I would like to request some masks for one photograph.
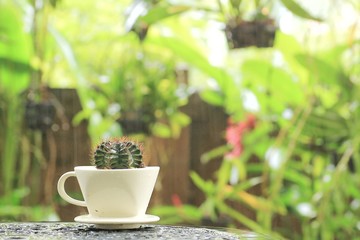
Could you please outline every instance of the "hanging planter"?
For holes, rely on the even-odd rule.
[[[219,12],[225,26],[224,30],[229,48],[232,49],[243,48],[251,46],[260,47],[258,48],[272,47],[274,42],[275,34],[277,28],[273,19],[271,16],[271,10],[273,6],[272,2],[261,0],[246,1],[240,0],[236,0],[232,1],[218,1],[218,6]]]
[[[46,129],[50,128],[53,123],[54,118],[55,114],[55,108],[53,104],[49,101],[36,102],[31,100],[26,101],[25,110],[25,121],[26,125],[29,129],[45,131]]]
[[[243,1],[243,0],[222,1],[218,1],[219,12],[223,17],[225,25],[225,32],[228,43],[230,49],[242,48],[251,46],[255,46],[261,48],[272,47],[274,42],[275,34],[277,28],[273,20],[270,16],[271,10],[273,6],[273,2],[264,0]],[[294,0],[280,0],[283,6],[289,10],[293,14],[299,17],[316,21],[323,21],[318,17],[314,16],[306,10]]]
[[[251,46],[255,46],[261,48],[272,47],[275,37],[276,27],[272,19],[263,19],[265,20],[243,21],[230,20],[226,25],[225,32],[228,43],[230,49],[242,48]]]
[[[150,134],[149,124],[144,120],[144,114],[140,111],[128,111],[123,113],[121,117],[118,119],[118,123],[121,125],[123,133],[126,135],[137,134],[142,133],[146,134]]]

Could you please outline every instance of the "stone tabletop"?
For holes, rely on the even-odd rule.
[[[104,230],[96,229],[92,224],[84,224],[72,222],[67,223],[59,222],[36,222],[32,223],[0,223],[0,240],[21,239],[26,239],[30,240],[34,239],[61,240],[96,239],[108,240],[113,239],[161,239],[224,239],[228,240],[237,239],[271,239],[266,236],[246,231],[237,230],[225,231],[225,229],[218,229],[198,227],[177,226],[157,225],[143,225],[140,229],[126,230]]]

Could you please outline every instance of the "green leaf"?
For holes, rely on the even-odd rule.
[[[230,146],[226,145],[224,145],[215,148],[205,153],[201,156],[201,162],[204,163],[204,164],[209,162],[209,161],[218,157],[222,157],[223,156],[231,149]]]
[[[297,16],[301,17],[302,18],[318,21],[322,21],[324,20],[318,17],[315,17],[308,12],[296,2],[293,0],[281,0],[281,1],[286,8],[290,11]]]
[[[216,106],[220,106],[224,105],[224,97],[222,93],[221,92],[208,89],[206,89],[200,93],[201,98],[205,101],[211,104]]]
[[[277,212],[283,215],[286,213],[286,209],[283,205],[277,204],[265,198],[254,195],[249,193],[245,191],[239,191],[234,194],[233,193],[232,199],[242,202],[246,204],[252,208],[255,209],[266,212],[273,211]]]
[[[345,62],[343,56],[345,52],[349,45],[344,44],[340,44],[325,51],[317,52],[313,54],[296,54],[295,57],[306,69],[311,72],[311,79],[315,80],[319,83],[324,83],[333,86],[331,90],[335,90],[342,91],[343,97],[340,99],[343,100],[348,101],[345,96],[349,89],[353,88],[353,84],[350,80],[349,76],[344,72],[345,70],[344,66]],[[328,91],[328,86],[326,86],[325,92]]]
[[[184,113],[180,112],[176,112],[170,116],[169,117],[170,123],[171,135],[176,138],[180,136],[182,128],[190,124],[191,120],[191,118],[187,115]]]
[[[12,205],[3,205],[1,206],[0,207],[0,215],[1,219],[11,216],[17,218],[21,219],[20,218],[31,214],[30,213],[31,208],[22,206]]]
[[[172,207],[172,210],[170,210],[170,207],[163,206],[167,209],[167,215],[174,214],[178,215],[184,220],[190,220],[190,218],[193,222],[195,220],[200,220],[202,216],[201,212],[199,208],[199,207],[187,204],[184,204],[180,206],[176,206]],[[161,214],[161,208],[163,207],[158,207],[159,214],[160,212]]]
[[[285,172],[285,174],[284,178],[289,181],[296,183],[297,185],[302,187],[305,188],[310,188],[311,186],[311,180],[304,174],[293,169],[288,168]]]
[[[48,30],[49,32],[53,37],[58,45],[59,49],[61,50],[71,69],[73,70],[77,77],[79,82],[79,85],[84,86],[88,84],[84,77],[82,75],[79,69],[80,69],[74,53],[69,43],[60,32],[49,24],[48,26]],[[80,92],[82,88],[80,86],[79,90]]]
[[[177,112],[171,116],[171,121],[180,125],[181,126],[186,126],[191,123],[191,118],[187,115],[185,113],[179,112]]]
[[[0,200],[0,204],[3,205],[9,204],[19,206],[21,205],[21,201],[30,193],[30,189],[26,187],[23,188],[15,189],[7,195],[1,197]]]
[[[232,165],[232,161],[228,160],[223,160],[219,170],[218,169],[217,176],[217,183],[216,181],[218,191],[220,191],[221,192],[228,183],[230,179]]]
[[[180,6],[159,6],[152,8],[148,11],[146,15],[139,17],[139,20],[145,22],[150,25],[169,17],[180,14],[190,9],[190,7],[186,6],[182,6],[178,5]]]
[[[23,16],[19,12],[12,4],[7,4],[3,2],[0,2],[0,57],[1,57],[15,61],[25,64],[27,64],[29,60],[31,52],[31,42],[30,35],[26,34],[23,28],[24,28],[22,20]]]
[[[184,204],[185,205],[177,206],[157,206],[150,208],[150,212],[155,215],[159,215],[162,219],[160,220],[162,224],[175,224],[184,222],[192,222],[196,223],[196,222],[201,220],[202,216],[202,214],[200,208],[192,205]]]
[[[249,86],[249,88],[253,90],[261,106],[269,106],[273,112],[281,113],[290,105],[297,105],[303,103],[304,98],[302,89],[300,84],[293,79],[291,75],[282,69],[274,66],[269,62],[262,60],[252,59],[245,62],[242,66],[243,78],[244,84]]]
[[[29,85],[30,79],[30,65],[29,65],[32,46],[30,35],[25,33],[23,30],[24,26],[22,20],[23,16],[19,13],[18,9],[11,4],[4,2],[0,2],[0,95],[11,98],[23,91]]]
[[[284,32],[278,31],[276,35],[275,44],[274,43],[275,48],[280,50],[286,62],[289,66],[290,70],[295,73],[300,81],[305,81],[305,83],[308,77],[309,73],[308,69],[301,65],[295,57],[296,57],[296,55],[305,53],[305,51],[303,47],[297,39],[293,36],[282,33]]]
[[[214,184],[212,182],[208,181],[206,181],[199,176],[196,172],[192,171],[190,174],[190,177],[195,185],[202,191],[207,195],[211,195],[214,192],[215,188]]]
[[[349,49],[349,45],[347,44],[340,44],[325,51],[321,52],[318,53],[319,58],[327,63],[332,67],[340,71],[342,67],[343,61],[342,55],[343,55],[345,51]]]
[[[171,130],[168,125],[158,122],[151,127],[153,134],[159,137],[167,138],[171,137]]]
[[[229,194],[236,194],[236,193],[241,191],[245,191],[255,186],[261,184],[263,180],[262,177],[252,177],[240,182],[237,184],[233,186],[233,191]]]
[[[242,181],[246,180],[247,176],[247,174],[246,170],[247,170],[245,162],[240,158],[238,159],[234,159],[233,162],[234,165],[237,169],[239,177],[239,180]]]
[[[323,175],[323,170],[325,167],[326,161],[322,156],[318,155],[314,157],[313,162],[313,166],[312,173],[315,178],[317,178],[321,176],[322,173]]]
[[[294,55],[298,53],[304,52],[304,48],[294,36],[286,34],[280,31],[276,33],[276,37],[274,45],[274,47],[278,49],[286,56],[290,56]]]
[[[191,45],[189,39],[189,42],[185,42],[175,37],[157,37],[149,35],[144,42],[147,44],[153,44],[170,51],[176,56],[177,56],[192,66],[197,68],[210,77],[214,78],[217,82],[221,90],[227,88],[226,84],[230,84],[234,81],[230,76],[225,70],[218,67],[213,66],[209,63],[208,59]],[[231,88],[231,85],[227,86]]]

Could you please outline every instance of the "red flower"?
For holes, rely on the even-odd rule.
[[[248,115],[246,120],[240,122],[234,123],[232,119],[228,119],[228,126],[226,130],[226,140],[228,144],[232,147],[232,150],[227,154],[226,155],[227,158],[235,158],[240,156],[243,151],[244,147],[242,141],[244,133],[255,128],[256,118],[254,115]]]
[[[171,196],[172,204],[176,207],[180,207],[182,206],[182,202],[178,194],[174,194]]]

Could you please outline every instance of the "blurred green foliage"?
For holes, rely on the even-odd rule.
[[[1,123],[0,134],[1,137],[0,144],[1,159],[2,165],[1,169],[2,173],[2,190],[5,194],[9,194],[13,187],[14,175],[15,169],[17,162],[18,147],[21,141],[21,136],[22,116],[24,109],[22,106],[24,104],[22,100],[19,96],[28,86],[30,82],[30,73],[31,37],[23,31],[23,23],[21,20],[21,15],[15,6],[9,3],[1,3],[0,14],[0,92],[0,119]]]
[[[195,171],[190,174],[192,181],[204,194],[206,199],[200,207],[178,204],[172,207],[159,207],[153,209],[153,213],[161,215],[163,223],[174,223],[183,222],[201,224],[205,217],[210,218],[212,222],[220,224],[224,215],[230,218],[229,226],[238,222],[253,230],[266,233],[275,237],[284,237],[294,239],[339,239],[352,238],[358,233],[359,213],[360,182],[358,177],[360,173],[359,145],[358,122],[359,108],[353,105],[357,105],[359,87],[355,79],[360,79],[355,66],[344,57],[348,54],[355,57],[359,42],[351,44],[337,44],[329,49],[309,53],[294,37],[278,32],[274,50],[257,50],[259,54],[252,55],[241,63],[242,81],[228,89],[221,80],[219,90],[206,93],[205,99],[224,107],[235,121],[241,122],[248,113],[256,114],[257,121],[255,130],[241,134],[243,151],[239,157],[231,158],[226,157],[233,146],[222,146],[203,155],[204,164],[217,156],[224,156],[220,169],[216,173],[214,179],[202,179]],[[251,94],[257,101],[256,108],[244,106],[244,94],[233,94],[235,86],[239,93]],[[256,221],[237,211],[236,204],[244,204],[256,214]],[[273,225],[274,218],[279,216],[290,221],[287,227]],[[274,63],[273,58],[274,54],[281,54],[283,63]],[[234,103],[243,106],[243,111],[234,110]],[[300,223],[300,232],[295,231],[291,226]]]
[[[34,10],[31,4],[24,1],[0,1],[0,127],[0,155],[1,171],[0,200],[1,204],[0,215],[0,220],[44,220],[54,213],[54,209],[50,207],[34,204],[35,199],[30,193],[38,193],[40,183],[40,179],[33,178],[29,183],[28,176],[31,174],[38,175],[40,171],[41,166],[44,166],[44,159],[42,151],[42,133],[39,131],[33,131],[27,128],[27,124],[25,120],[26,105],[30,95],[35,99],[39,100],[38,92],[33,92],[29,95],[29,89],[39,89],[42,80],[40,72],[45,64],[44,57],[46,54],[39,36],[43,37],[44,32],[33,30],[32,24],[38,23],[35,19],[40,16],[34,15],[33,19],[29,18],[32,10]],[[32,202],[31,206],[24,206],[25,198],[27,202]],[[45,15],[41,12],[42,17]]]
[[[217,1],[209,2],[201,1],[186,4],[174,1],[44,1],[40,7],[33,1],[4,1],[0,2],[0,128],[1,198],[0,219],[38,220],[49,215],[38,209],[22,205],[30,189],[35,192],[41,183],[34,181],[29,187],[25,179],[30,174],[36,176],[44,165],[41,148],[43,139],[41,132],[27,129],[24,120],[24,106],[31,88],[36,100],[41,100],[41,86],[77,88],[84,109],[73,119],[74,125],[85,119],[89,121],[89,132],[93,141],[110,136],[123,134],[121,120],[129,112],[139,113],[151,131],[146,133],[163,137],[176,137],[191,120],[178,109],[187,104],[187,97],[195,88],[208,103],[222,107],[234,122],[241,123],[250,113],[257,117],[255,128],[241,134],[242,153],[236,158],[227,157],[233,146],[222,146],[202,155],[204,164],[216,157],[223,156],[220,167],[211,179],[204,179],[196,172],[190,172],[191,181],[207,196],[201,207],[178,203],[174,206],[158,206],[152,212],[161,216],[164,223],[181,223],[203,224],[204,218],[216,223],[225,217],[227,226],[242,226],[280,238],[303,239],[346,239],[354,237],[359,232],[360,191],[359,118],[359,49],[358,26],[356,20],[346,30],[340,29],[333,17],[317,16],[295,0],[269,1],[272,8],[289,9],[289,13],[302,18],[295,20],[305,24],[307,32],[300,37],[278,30],[273,48],[263,49],[252,47],[230,51],[223,45],[222,30],[214,29],[225,20]],[[177,68],[185,65],[190,70],[188,85],[177,82]],[[255,218],[251,219],[233,206],[244,205],[254,213]],[[349,0],[344,2],[360,13],[358,2]],[[216,56],[216,65],[211,55],[221,49],[223,56]],[[332,30],[327,34],[318,33],[320,26]],[[240,4],[245,1],[221,1],[221,3]],[[283,219],[284,225],[275,225],[275,219]],[[293,230],[291,224],[296,224],[299,229]],[[306,30],[298,29],[299,35]],[[209,43],[215,38],[216,45]],[[262,1],[253,1],[261,6]]]
[[[202,224],[205,218],[210,218],[212,223],[224,224],[224,215],[231,219],[228,224],[235,226],[239,223],[251,229],[274,236],[295,239],[342,239],[355,237],[359,231],[359,167],[358,106],[358,60],[359,41],[355,38],[345,43],[334,43],[329,47],[323,47],[312,51],[293,37],[278,31],[273,49],[243,49],[230,54],[230,60],[243,57],[237,65],[241,81],[236,81],[232,71],[228,67],[220,68],[209,65],[199,57],[189,62],[216,80],[217,88],[202,91],[203,98],[209,102],[223,107],[235,121],[241,122],[248,112],[255,114],[258,120],[254,130],[242,136],[244,150],[238,158],[228,159],[226,156],[231,146],[220,147],[203,155],[205,163],[216,156],[224,156],[221,166],[212,179],[203,179],[194,171],[190,176],[194,183],[204,194],[206,199],[200,207],[177,203],[173,206],[154,208],[152,213],[161,215],[164,223],[175,223],[182,222]],[[244,204],[256,214],[256,221],[237,211],[236,204]],[[282,226],[274,225],[274,219],[283,219],[289,223]],[[310,19],[309,14],[295,14]],[[298,225],[299,229],[295,230],[293,225]],[[252,99],[251,104],[247,104],[248,99]],[[187,59],[185,52],[181,56]]]

